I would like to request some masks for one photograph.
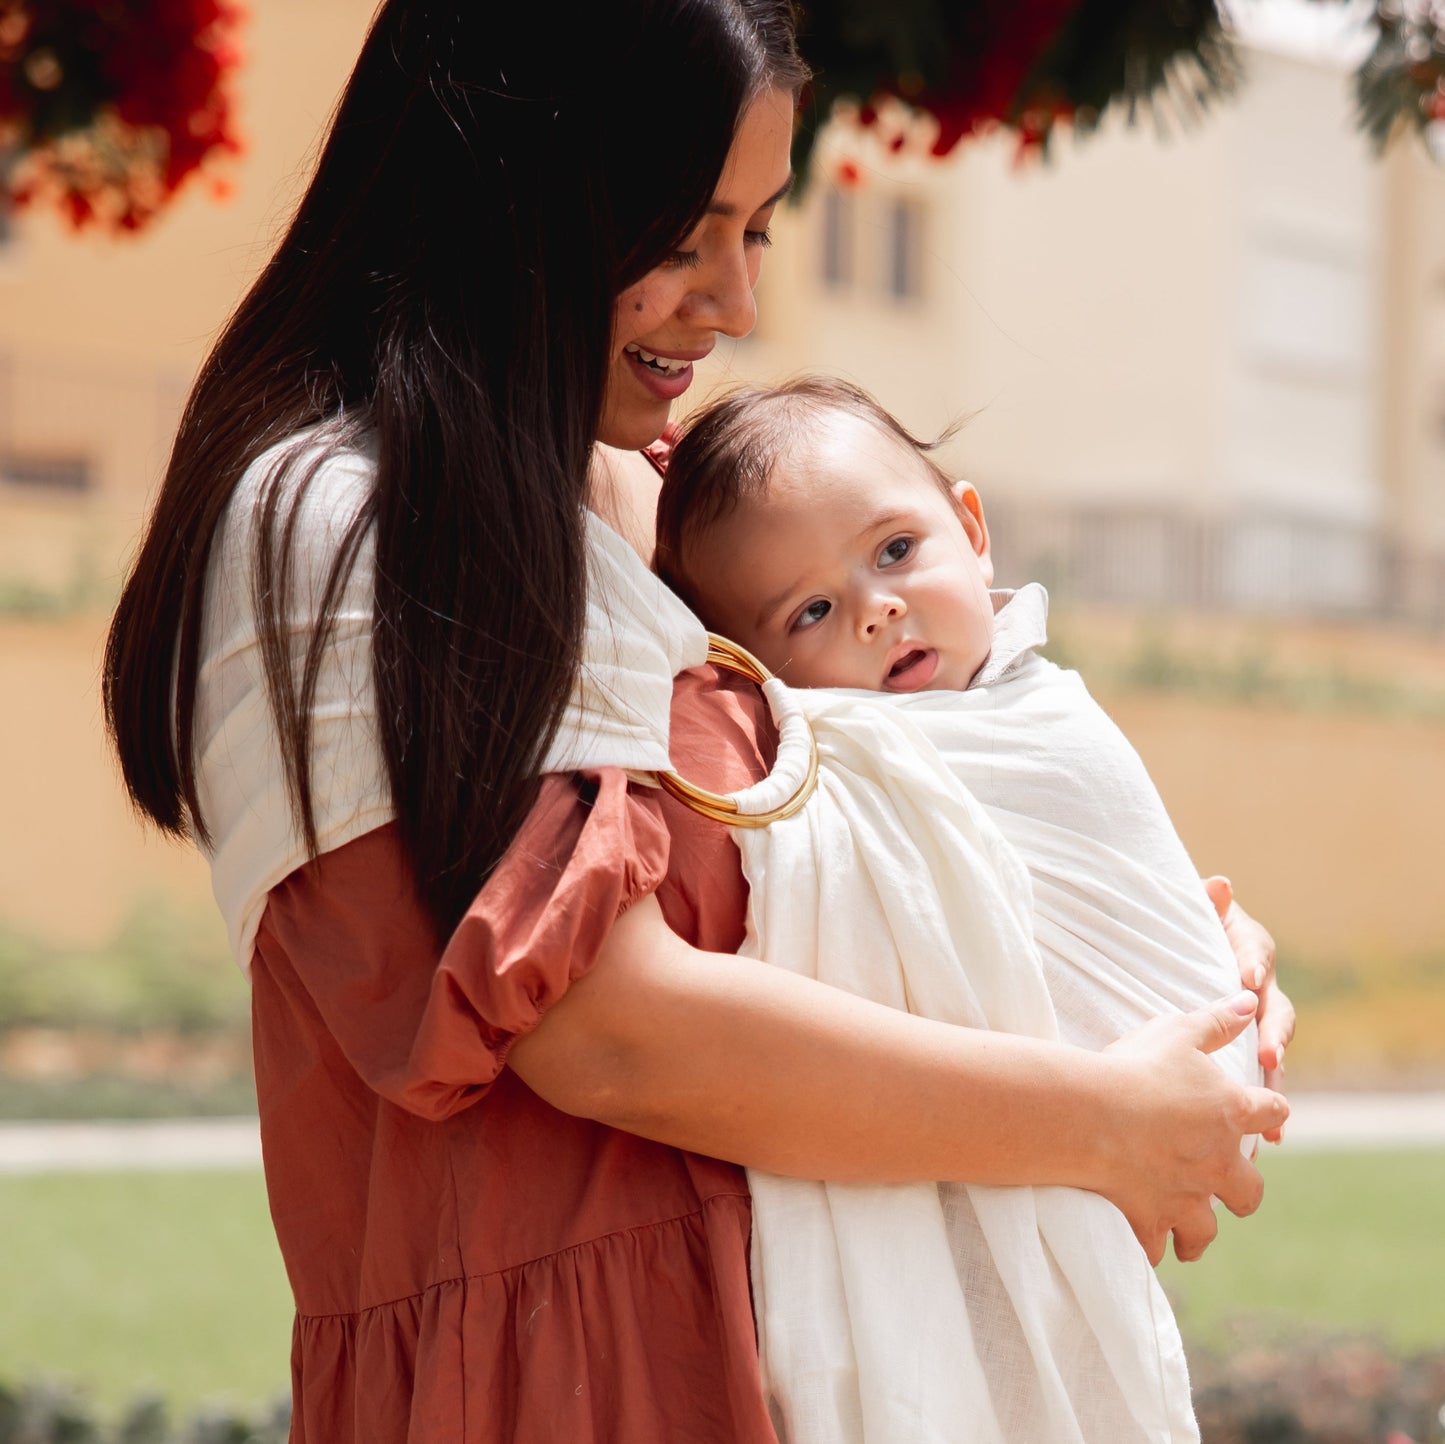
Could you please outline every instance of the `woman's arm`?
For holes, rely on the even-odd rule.
[[[1216,1232],[1211,1194],[1241,1215],[1258,1207],[1262,1180],[1238,1150],[1241,1135],[1278,1128],[1288,1107],[1275,1093],[1233,1085],[1202,1054],[1236,1037],[1254,1011],[1251,994],[1201,1013],[1157,1021],[1103,1054],[921,1019],[754,961],[692,948],[673,933],[649,895],[622,914],[595,964],[510,1051],[508,1062],[534,1091],[558,1108],[667,1143],[779,1173],[842,1180],[946,1179],[978,1183],[1075,1185],[1102,1193],[1123,1211],[1152,1260],[1161,1258],[1171,1230],[1180,1258],[1198,1257]]]

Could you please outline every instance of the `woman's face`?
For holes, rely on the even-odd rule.
[[[656,440],[666,424],[672,402],[686,391],[693,379],[693,364],[711,352],[719,332],[737,338],[750,332],[756,316],[753,294],[771,217],[791,180],[789,159],[795,101],[790,91],[774,89],[762,92],[744,112],[708,210],[677,253],[618,296],[614,306],[611,356],[599,440],[615,448],[636,449]]]

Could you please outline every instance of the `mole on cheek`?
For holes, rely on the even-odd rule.
[[[640,313],[644,310],[644,304],[641,300],[634,302],[634,308],[635,312]]]

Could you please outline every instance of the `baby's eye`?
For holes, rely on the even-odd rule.
[[[790,628],[794,632],[811,627],[822,621],[831,609],[831,603],[821,598],[806,604],[796,616]]]
[[[906,559],[911,553],[914,547],[914,540],[910,537],[901,537],[893,540],[886,544],[881,551],[879,559],[880,565],[887,566],[895,565]]]

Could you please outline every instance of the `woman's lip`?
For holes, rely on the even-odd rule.
[[[713,351],[713,346],[709,345],[692,349],[657,349],[634,342],[629,344],[636,345],[654,355],[670,361],[679,361],[695,362],[705,359]]]
[[[883,681],[883,689],[898,692],[913,692],[926,687],[933,679],[939,667],[939,655],[934,648],[912,646],[903,649],[891,665]],[[897,674],[892,670],[900,660],[911,656],[915,658]]]
[[[693,380],[693,367],[690,362],[683,370],[667,376],[642,361],[636,354],[624,350],[623,358],[639,381],[658,398],[670,401],[678,398],[687,390]],[[668,357],[669,360],[682,358]]]

